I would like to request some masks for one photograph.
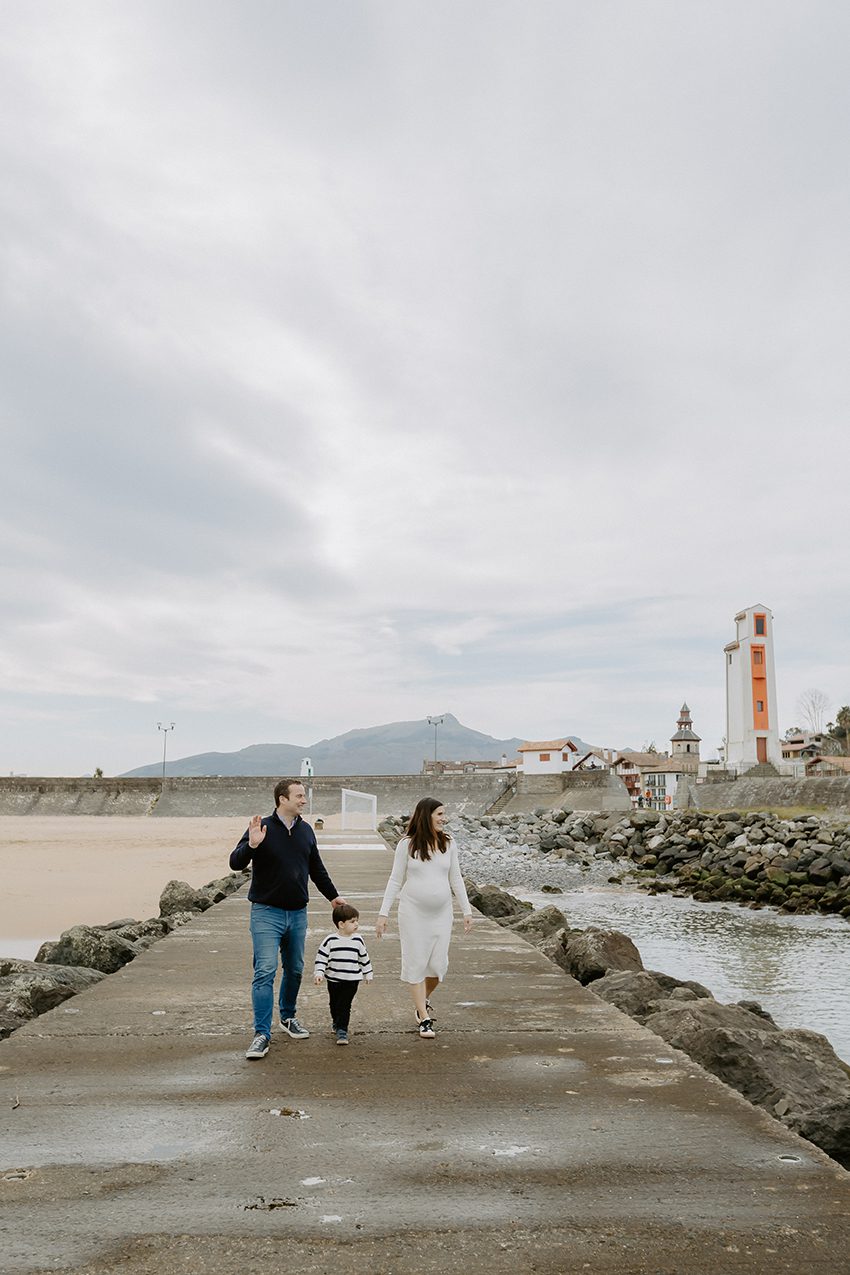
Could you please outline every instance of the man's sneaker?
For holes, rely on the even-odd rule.
[[[425,1039],[431,1039],[435,1037],[435,1033],[431,1019],[427,1018],[420,1020],[419,1027],[419,1037]]]
[[[255,1060],[264,1058],[269,1053],[269,1040],[265,1035],[258,1033],[254,1038],[250,1046],[245,1055],[246,1059]]]
[[[349,1036],[346,1030],[341,1028],[336,1030],[336,1044],[339,1046],[345,1046],[349,1044]]]
[[[297,1039],[309,1038],[310,1032],[300,1024],[295,1017],[282,1020],[281,1024],[282,1030],[286,1032],[290,1037]]]

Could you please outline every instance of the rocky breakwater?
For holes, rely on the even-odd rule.
[[[527,814],[456,818],[450,827],[459,847],[463,869],[476,879],[538,890],[561,889],[619,878],[624,871],[633,871],[640,886],[654,892],[686,891],[699,901],[731,901],[755,907],[773,906],[792,913],[833,912],[850,919],[850,823],[809,816],[791,820],[757,812],[685,812],[669,814],[640,809],[628,815],[552,810]],[[388,818],[379,829],[392,845],[404,833],[405,820]]]
[[[571,928],[564,913],[554,906],[536,910],[493,885],[477,886],[467,879],[470,900],[478,910],[537,946],[544,954],[597,995],[648,1028],[793,1131],[815,1144],[846,1168],[850,1168],[850,1069],[835,1053],[824,1036],[802,1029],[782,1030],[755,1001],[720,1004],[702,984],[644,968],[638,949],[627,936],[611,930]]]
[[[198,889],[176,879],[167,884],[160,897],[160,916],[143,921],[126,918],[100,926],[77,925],[63,932],[57,940],[43,943],[33,961],[0,957],[0,1039],[7,1037],[20,1026],[119,970],[153,943],[240,888],[247,878],[241,873],[231,873]]]
[[[850,920],[850,824],[811,817],[786,820],[768,814],[725,812],[713,815],[689,812],[673,815],[656,815],[653,824],[646,821],[647,812],[635,812],[606,832],[600,844],[606,849],[631,860],[637,868],[652,876],[651,888],[657,891],[684,888],[700,901],[732,901],[756,907],[770,905],[791,913],[834,912]]]

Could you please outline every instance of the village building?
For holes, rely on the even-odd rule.
[[[573,769],[574,762],[578,757],[578,747],[568,738],[549,741],[533,741],[523,743],[518,750],[519,756],[518,769],[526,774],[550,774],[563,773]]]

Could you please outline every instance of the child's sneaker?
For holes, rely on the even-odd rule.
[[[345,1029],[339,1028],[336,1031],[336,1044],[339,1046],[344,1046],[349,1044],[349,1037],[348,1033]]]

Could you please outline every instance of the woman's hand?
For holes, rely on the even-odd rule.
[[[473,924],[473,918],[471,914],[463,916],[463,929],[464,935],[467,935],[471,932]]]
[[[388,918],[385,916],[379,915],[376,921],[375,930],[376,938],[381,939],[385,933],[387,928]]]

